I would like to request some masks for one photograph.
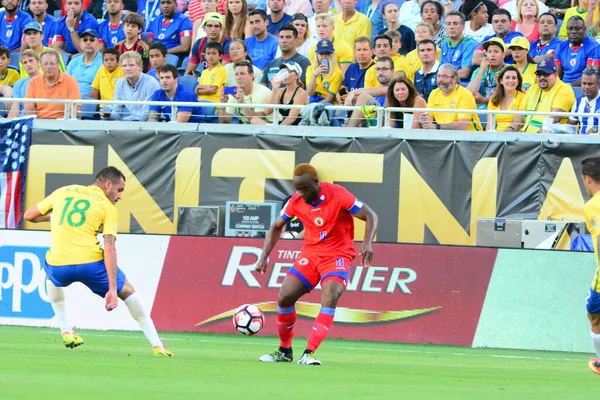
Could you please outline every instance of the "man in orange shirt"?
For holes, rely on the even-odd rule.
[[[43,74],[32,78],[26,92],[26,98],[43,99],[68,99],[72,100],[81,99],[79,85],[76,79],[64,72],[60,72],[60,66],[59,61],[61,56],[54,50],[42,51],[40,63],[42,68]],[[36,114],[39,119],[57,119],[64,118],[64,103],[47,103],[27,102],[24,106],[24,115]]]

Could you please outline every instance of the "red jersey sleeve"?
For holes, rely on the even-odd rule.
[[[296,215],[296,213],[293,206],[293,201],[294,197],[291,197],[285,205],[280,212],[280,216],[286,223],[292,220]]]
[[[341,186],[337,186],[336,195],[342,208],[343,208],[352,214],[356,214],[362,207],[364,203],[358,199],[351,193],[345,188]]]

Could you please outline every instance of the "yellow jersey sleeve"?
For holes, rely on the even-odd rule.
[[[468,92],[464,92],[459,95],[455,108],[462,110],[476,110],[476,103],[474,97]],[[473,113],[458,113],[458,119],[466,119],[471,120]]]
[[[104,221],[102,230],[104,235],[111,235],[117,238],[118,222],[118,218],[119,220],[118,213],[116,207],[112,206],[113,207],[107,206],[106,209]]]
[[[340,64],[352,64],[354,61],[354,55],[352,50],[348,44],[342,41],[334,41],[334,50]]]
[[[567,84],[563,84],[560,88],[554,99],[553,103],[553,107],[559,108],[565,112],[569,112],[576,100],[573,89]]]
[[[40,212],[44,215],[46,215],[52,211],[53,211],[55,199],[62,188],[60,188],[56,190],[50,195],[37,204],[37,207]]]
[[[104,66],[102,66],[97,72],[92,83],[91,87],[99,91],[101,90],[100,84],[101,76],[105,76],[106,74],[106,70]]]
[[[329,86],[327,89],[330,94],[336,95],[338,92],[341,86],[343,79],[340,69],[336,68],[329,79]]]
[[[364,88],[366,89],[373,88],[381,86],[380,85],[376,77],[375,65],[366,71],[365,75],[364,84]]]

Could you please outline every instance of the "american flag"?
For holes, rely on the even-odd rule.
[[[22,210],[25,194],[25,185],[33,118],[15,119],[8,122],[0,123],[0,228],[21,228],[22,222]]]

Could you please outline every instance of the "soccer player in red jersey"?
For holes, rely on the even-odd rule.
[[[296,217],[304,224],[304,244],[300,255],[288,273],[279,292],[277,312],[277,323],[280,340],[279,349],[270,354],[263,355],[259,360],[263,362],[289,362],[293,360],[292,346],[293,330],[296,320],[295,304],[300,297],[310,292],[320,282],[322,287],[320,312],[316,319],[305,351],[297,363],[305,365],[321,365],[321,362],[313,357],[314,353],[328,333],[333,321],[337,304],[347,285],[350,264],[356,255],[353,243],[354,233],[354,216],[366,222],[365,235],[360,249],[363,266],[369,267],[372,260],[372,241],[377,230],[378,218],[374,211],[341,186],[319,181],[316,169],[309,164],[298,164],[294,171],[293,183],[297,192],[291,197],[270,229],[266,237],[262,255],[255,269],[262,274],[266,273],[268,257],[278,240],[287,222]]]

